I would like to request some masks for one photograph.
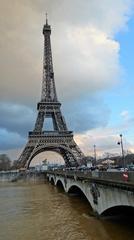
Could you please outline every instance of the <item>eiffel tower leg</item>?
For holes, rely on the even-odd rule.
[[[31,146],[29,142],[28,142],[20,156],[18,160],[17,167],[18,168],[26,168],[27,167],[27,163],[29,158],[31,155],[31,154],[33,151],[35,147],[34,145]]]
[[[85,165],[86,167],[87,164],[85,160],[85,158],[84,154],[80,151],[79,152],[79,147],[76,145],[77,146],[73,147],[72,151],[77,160],[78,165]]]
[[[64,150],[61,150],[61,154],[65,162],[66,167],[77,167],[78,165],[78,163],[75,157],[74,155],[73,157],[73,154],[66,150],[62,151]]]

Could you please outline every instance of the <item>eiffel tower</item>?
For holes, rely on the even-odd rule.
[[[28,141],[23,151],[18,160],[17,165],[18,168],[29,168],[30,163],[35,156],[40,153],[46,151],[53,151],[59,153],[63,158],[67,167],[79,166],[80,165],[85,164],[84,158],[84,154],[83,154],[78,146],[75,142],[73,138],[73,132],[68,130],[65,120],[60,110],[61,104],[58,100],[56,92],[52,59],[51,42],[50,38],[51,32],[51,27],[48,23],[48,20],[46,16],[46,22],[43,28],[44,42],[44,50],[43,69],[42,92],[41,97],[41,101],[37,105],[38,114],[37,117],[34,129],[33,131],[29,132]],[[43,129],[43,125],[45,125],[45,118],[51,118],[53,125],[53,131]]]

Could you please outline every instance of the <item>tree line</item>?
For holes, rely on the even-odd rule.
[[[16,160],[12,161],[11,160],[7,155],[8,154],[0,154],[0,171],[5,171],[15,169]]]

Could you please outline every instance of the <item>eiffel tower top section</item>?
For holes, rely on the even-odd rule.
[[[44,48],[43,65],[43,74],[42,87],[41,102],[46,103],[54,102],[58,102],[56,91],[55,83],[54,78],[53,64],[52,59],[51,42],[50,38],[51,32],[51,27],[48,23],[47,14],[46,17],[46,22],[43,28],[44,42]]]

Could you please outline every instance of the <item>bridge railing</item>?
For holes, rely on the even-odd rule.
[[[52,170],[47,172],[51,173],[64,176],[74,177],[91,179],[93,178],[96,179],[96,178],[102,180],[106,180],[117,181],[121,182],[119,181],[125,182],[125,181],[134,183],[134,171],[129,171],[125,173],[123,172],[114,172],[98,171],[90,171],[86,170],[82,172],[78,170],[77,171],[73,170],[56,170],[52,171]]]

